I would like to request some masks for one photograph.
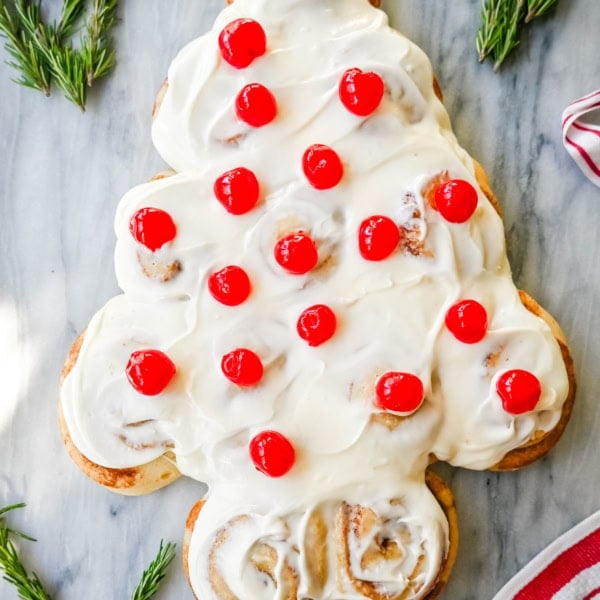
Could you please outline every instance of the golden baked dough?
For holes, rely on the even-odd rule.
[[[84,474],[101,485],[117,493],[134,496],[153,492],[175,481],[181,475],[168,453],[144,465],[122,469],[114,469],[97,465],[82,455],[72,442],[62,414],[59,402],[59,420],[63,440],[70,456]],[[525,444],[507,453],[493,469],[498,471],[515,470],[525,466],[544,456],[558,442],[570,417],[574,403],[576,386],[573,362],[564,335],[555,319],[527,294],[521,290],[520,294],[523,305],[531,312],[546,322],[560,346],[569,379],[569,394],[562,410],[562,415],[557,425],[549,432],[540,432]],[[434,588],[427,596],[427,600],[437,598],[448,579],[457,554],[458,532],[456,513],[451,491],[437,475],[429,470],[426,475],[426,483],[442,507],[449,523],[450,541],[447,554]],[[184,569],[188,578],[188,559],[187,552],[194,525],[204,501],[200,500],[192,509],[186,523],[183,556]],[[499,204],[490,187],[486,174],[480,164],[475,162],[476,181],[500,215]],[[69,373],[76,361],[85,332],[73,344],[64,366],[61,381]],[[319,570],[327,567],[323,554],[319,555],[318,530],[316,526],[312,571],[319,578]],[[226,600],[234,598],[212,565],[211,569],[213,585],[220,593],[219,598]],[[265,573],[277,558],[272,548],[262,547],[263,555],[255,559]],[[379,593],[369,584],[357,582],[357,590],[370,600],[389,599]],[[388,428],[393,428],[404,418],[380,412],[377,416]],[[294,600],[297,581],[288,567],[289,591],[285,600]],[[341,562],[347,566],[348,559],[340,541]],[[173,172],[167,172],[156,175],[156,179],[169,176]]]
[[[343,502],[338,509],[335,523],[331,524],[336,530],[335,564],[329,564],[326,543],[328,525],[319,511],[311,513],[306,543],[309,560],[308,570],[312,579],[323,586],[330,569],[342,572],[351,579],[354,589],[370,600],[402,600],[405,594],[393,595],[379,591],[373,583],[361,580],[352,574],[347,537],[354,532],[363,537],[369,537],[369,521],[376,517],[371,509],[363,506],[351,507]],[[425,474],[426,484],[444,512],[449,525],[449,548],[436,579],[424,600],[436,600],[449,578],[457,553],[459,536],[456,509],[452,493],[441,477],[429,469]],[[213,590],[220,600],[238,600],[227,585],[218,568],[217,561],[218,551],[233,529],[251,517],[241,514],[222,527],[214,538],[208,570]],[[257,545],[250,559],[251,567],[272,578],[279,558],[275,549],[266,542]],[[189,550],[192,534],[205,501],[200,499],[192,508],[186,521],[182,554],[184,571],[189,582]],[[383,562],[397,558],[398,549],[393,540],[385,540],[375,547],[366,559],[375,562]],[[282,600],[297,600],[298,574],[287,564],[284,569],[284,578],[287,587]],[[418,574],[418,566],[410,580],[412,586]]]
[[[161,488],[178,478],[179,472],[167,454],[145,465],[123,469],[112,469],[98,465],[90,461],[79,452],[72,442],[62,415],[62,410],[59,402],[59,413],[62,436],[71,457],[87,476],[113,491],[128,495],[143,495]],[[569,380],[569,394],[562,410],[562,415],[557,425],[549,432],[541,432],[524,445],[509,452],[493,469],[500,471],[516,470],[528,465],[547,454],[560,438],[570,418],[575,398],[576,384],[573,361],[564,334],[555,319],[524,291],[520,291],[521,302],[531,312],[542,319],[550,328],[561,349]],[[501,211],[499,203],[492,191],[485,171],[478,162],[474,161],[476,178],[480,187],[501,217]],[[82,333],[72,346],[62,371],[61,383],[76,362],[85,333]],[[395,425],[401,418],[390,414],[380,413],[377,418]],[[173,171],[165,171],[154,176],[151,181],[174,175]]]
[[[168,485],[177,479],[181,475],[168,452],[148,464],[122,469],[115,469],[102,466],[91,461],[81,453],[73,443],[64,418],[60,401],[58,405],[59,424],[62,438],[70,457],[85,475],[104,487],[123,495],[136,496],[150,493]],[[74,366],[77,360],[84,337],[84,331],[73,344],[63,367],[61,375],[61,384]]]
[[[546,455],[559,440],[570,418],[575,400],[576,386],[574,363],[563,332],[555,319],[522,289],[519,293],[522,302],[528,310],[545,321],[551,330],[560,347],[567,372],[569,383],[569,392],[562,409],[561,418],[553,429],[547,432],[539,432],[526,444],[507,453],[500,462],[492,468],[497,471],[509,471],[518,469],[528,465]]]
[[[371,600],[404,600],[410,593],[423,594],[425,588],[417,589],[423,563],[420,556],[410,574],[405,591],[396,593],[386,591],[385,586],[362,577],[354,571],[352,547],[367,546],[359,561],[361,570],[377,569],[378,565],[402,558],[402,549],[393,536],[383,538],[373,535],[383,518],[374,507],[358,503],[352,504],[343,499],[337,502],[333,518],[318,507],[308,513],[304,535],[306,570],[313,589],[323,590],[332,576],[352,587],[361,597]],[[72,459],[88,477],[110,490],[127,495],[139,495],[149,493],[167,485],[179,477],[174,455],[169,452],[144,465],[122,469],[101,466],[86,458],[73,443],[59,402],[59,421],[64,442]],[[506,453],[492,469],[501,471],[518,469],[542,457],[555,445],[562,434],[572,412],[576,388],[573,363],[564,335],[556,321],[525,292],[520,292],[520,299],[524,307],[548,325],[561,350],[570,389],[557,424],[548,431],[538,431],[522,445]],[[300,575],[285,557],[281,557],[276,546],[267,540],[257,539],[247,556],[249,568],[276,587],[279,595],[286,600],[297,600],[301,586]],[[451,491],[436,474],[428,470],[425,474],[425,482],[440,506],[448,522],[448,544],[437,575],[428,585],[425,598],[431,600],[437,598],[448,579],[457,554],[458,536],[456,512]],[[207,576],[215,596],[222,600],[238,600],[219,568],[218,557],[238,528],[245,526],[253,517],[248,514],[240,514],[221,524],[210,540],[210,551],[208,555]],[[179,262],[144,254],[137,256],[144,274],[153,280],[166,282],[178,275],[181,269]],[[192,509],[186,522],[183,555],[184,571],[190,581],[190,544],[205,500],[200,500]],[[500,205],[491,189],[486,173],[479,163],[473,161],[475,177],[481,190],[501,217]],[[385,412],[375,412],[370,418],[392,431],[411,418]],[[84,332],[74,343],[63,369],[62,381],[76,364],[84,337]],[[403,250],[415,256],[427,252],[420,241],[414,241],[406,234]],[[153,117],[157,117],[169,85],[165,79],[154,104]],[[431,202],[430,193],[434,186],[448,178],[446,173],[441,173],[423,189],[423,196]],[[434,92],[439,99],[444,98],[435,76],[432,83]],[[399,498],[385,498],[391,507],[402,502]],[[393,532],[399,539],[410,536],[410,531]],[[175,173],[166,171],[152,179],[161,179]],[[290,538],[294,526],[286,524]],[[378,1],[370,0],[374,6],[380,6]],[[491,354],[487,359],[491,363],[495,358]],[[438,459],[431,453],[431,463]],[[376,540],[369,545],[366,540]],[[301,552],[294,547],[292,552]]]

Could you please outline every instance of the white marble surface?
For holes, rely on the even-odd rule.
[[[202,485],[185,480],[146,498],[116,497],[84,478],[67,457],[59,437],[56,414],[58,376],[69,346],[94,313],[117,289],[112,265],[114,209],[122,193],[164,167],[150,142],[150,108],[171,59],[182,45],[208,28],[222,0],[134,0],[123,3],[117,37],[119,60],[117,72],[94,93],[85,116],[56,95],[48,99],[12,84],[8,67],[0,65],[0,377],[0,505],[26,500],[29,507],[14,516],[14,522],[40,540],[23,548],[23,554],[58,600],[127,598],[162,538],[179,542],[188,508],[203,493]],[[600,417],[597,402],[600,317],[600,193],[577,170],[560,143],[560,113],[569,100],[600,86],[600,64],[595,43],[600,15],[599,0],[562,1],[555,17],[531,27],[516,58],[498,75],[477,63],[472,43],[479,19],[479,0],[383,0],[392,21],[430,54],[460,141],[485,166],[502,203],[515,280],[561,320],[577,364],[579,391],[575,413],[565,436],[550,457],[518,473],[494,474],[442,469],[456,494],[462,543],[451,583],[443,595],[444,600],[488,600],[514,572],[559,534],[600,507],[598,460]],[[179,564],[175,565],[159,598],[191,598]],[[17,597],[5,583],[0,581],[0,599]]]

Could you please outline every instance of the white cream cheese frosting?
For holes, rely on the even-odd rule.
[[[323,511],[332,523],[341,503],[372,506],[383,516],[386,502],[399,498],[388,520],[411,531],[403,565],[358,576],[379,581],[391,594],[401,591],[421,549],[427,558],[408,599],[423,598],[434,583],[449,542],[447,520],[423,482],[430,454],[455,465],[484,470],[498,463],[506,453],[556,425],[569,390],[562,353],[546,323],[526,310],[511,279],[501,220],[475,181],[473,161],[454,138],[446,111],[434,93],[432,69],[422,50],[388,27],[386,16],[363,0],[237,0],[220,14],[212,30],[183,49],[169,68],[168,88],[152,127],[155,148],[178,174],[136,187],[124,196],[117,209],[115,269],[123,294],[109,301],[90,322],[76,363],[61,388],[62,411],[74,444],[89,460],[106,467],[121,468],[144,464],[171,449],[181,473],[210,484],[209,498],[199,517],[189,549],[190,578],[195,594],[205,600],[216,598],[207,572],[215,537],[233,519],[237,530],[225,544],[229,558],[220,562],[233,594],[248,600],[282,597],[282,588],[247,571],[247,551],[258,539],[274,539],[286,560],[300,573],[299,598],[340,600],[364,598],[348,582],[342,586],[332,573],[322,590],[311,589],[302,537],[310,511]],[[375,381],[388,371],[410,372],[420,377],[426,391],[423,406],[391,430],[376,422]],[[224,26],[240,17],[256,19],[267,32],[267,53],[240,71],[223,62],[217,39]],[[145,398],[130,386],[124,370],[131,351],[153,347],[166,353],[178,368],[175,378],[160,395]],[[469,181],[478,192],[478,207],[468,223],[450,224],[432,207],[425,190],[439,175]],[[382,104],[370,117],[354,116],[341,105],[337,89],[343,72],[354,67],[380,74],[387,88]],[[247,451],[250,439],[264,429],[282,432],[294,445],[297,461],[288,475],[274,480],[256,471]],[[230,215],[215,198],[212,184],[223,172],[242,166],[254,171],[262,189],[257,207],[242,216]],[[396,221],[406,240],[391,257],[378,262],[364,260],[358,249],[359,223],[371,215],[386,215]],[[535,410],[516,416],[503,410],[495,382],[508,369],[525,369],[538,377],[543,391]],[[315,142],[332,146],[343,161],[345,175],[338,186],[322,192],[311,187],[302,171],[302,153]],[[272,249],[281,236],[301,230],[309,234],[319,249],[319,265],[306,275],[289,275],[276,263]],[[273,123],[259,129],[247,126],[235,116],[234,100],[241,87],[253,81],[267,86],[277,99],[278,113]],[[129,233],[130,218],[144,206],[168,211],[178,229],[174,240],[152,254]],[[488,331],[478,344],[462,344],[444,327],[445,314],[454,303],[465,298],[478,300],[488,311]],[[220,304],[206,290],[209,274],[231,263],[243,267],[253,284],[249,299],[235,308]],[[296,333],[296,321],[304,308],[323,303],[334,309],[339,325],[331,341],[311,348]],[[236,387],[220,372],[223,354],[240,347],[253,349],[266,369],[259,386]],[[148,276],[142,266],[146,259],[180,268],[168,281]]]

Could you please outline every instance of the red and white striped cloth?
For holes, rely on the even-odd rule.
[[[542,552],[500,590],[493,600],[600,600],[600,510],[560,537]]]
[[[595,185],[600,186],[600,89],[574,101],[563,112],[562,126],[563,130],[563,141],[566,148],[569,153],[583,172]]]

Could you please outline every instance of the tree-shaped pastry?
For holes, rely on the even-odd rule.
[[[385,15],[364,0],[237,0],[219,16],[212,31],[187,46],[173,62],[155,108],[153,139],[158,150],[175,172],[133,189],[121,200],[116,217],[116,273],[123,294],[107,302],[75,345],[66,365],[60,404],[64,437],[73,459],[96,481],[121,493],[142,494],[172,482],[180,473],[208,483],[209,494],[194,507],[187,522],[184,564],[193,591],[200,599],[418,599],[435,597],[446,580],[456,551],[456,523],[450,490],[426,468],[436,459],[472,469],[517,468],[543,455],[559,437],[570,413],[574,390],[571,361],[557,323],[513,284],[505,251],[503,226],[483,171],[456,142],[428,60],[419,49],[388,27]]]

